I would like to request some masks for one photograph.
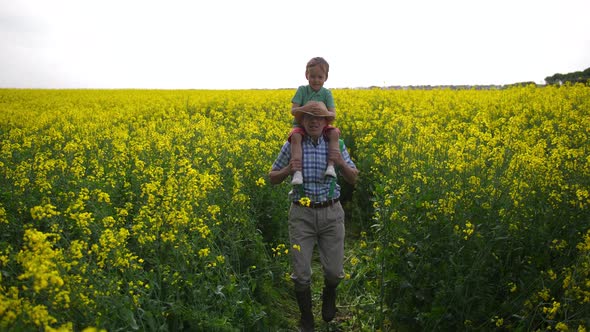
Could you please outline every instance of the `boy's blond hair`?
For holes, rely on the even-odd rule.
[[[328,75],[329,69],[329,65],[327,61],[323,58],[321,57],[315,57],[308,61],[308,62],[306,66],[306,74],[308,73],[310,68],[317,66],[321,66],[320,67],[325,73],[327,77]]]

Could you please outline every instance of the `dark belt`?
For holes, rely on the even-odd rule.
[[[309,206],[304,205],[299,202],[300,201],[293,201],[293,204],[306,207],[313,208],[323,208],[331,206],[338,202],[340,200],[337,198],[335,199],[333,199],[321,202],[309,202]]]

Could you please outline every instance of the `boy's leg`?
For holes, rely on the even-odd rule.
[[[338,129],[333,127],[328,127],[326,131],[326,136],[327,136],[329,140],[328,147],[330,151],[338,151],[339,153],[339,143],[340,133]],[[332,160],[328,160],[328,165],[325,174],[325,176],[336,177],[336,173],[334,167],[334,163]]]
[[[291,160],[302,161],[302,135],[294,131],[291,135],[290,140],[291,146],[290,144],[291,150]],[[292,185],[299,185],[303,183],[302,169],[294,169],[295,173],[293,175],[292,181]]]

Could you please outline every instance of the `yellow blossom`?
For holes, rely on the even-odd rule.
[[[517,291],[517,285],[513,282],[509,282],[508,285],[509,288],[511,293],[513,293]]]
[[[210,249],[208,248],[203,248],[198,251],[198,256],[202,258],[205,257],[207,257],[210,253]]]
[[[555,329],[558,331],[569,331],[569,329],[568,325],[563,322],[560,322],[556,324]]]
[[[256,184],[258,187],[262,187],[265,186],[266,183],[264,178],[260,177],[256,182]]]
[[[303,206],[309,207],[311,202],[311,200],[307,197],[302,197],[301,199],[300,197],[299,203]]]

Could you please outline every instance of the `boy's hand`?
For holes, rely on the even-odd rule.
[[[333,161],[336,166],[341,166],[344,164],[346,164],[345,160],[343,158],[339,149],[330,149],[328,153],[328,156],[329,160]]]
[[[301,171],[302,169],[302,164],[301,160],[292,159],[290,162],[289,166],[290,168],[290,172],[291,174],[295,172],[296,171]]]
[[[310,113],[314,115],[319,115],[323,114],[327,111],[327,107],[326,106],[323,102],[311,101],[304,106],[304,111]]]

